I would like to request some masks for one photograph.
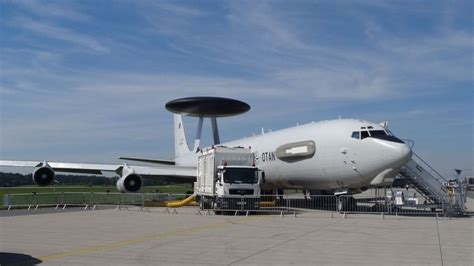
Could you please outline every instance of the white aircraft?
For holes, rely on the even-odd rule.
[[[348,119],[339,119],[307,124],[267,133],[224,143],[219,143],[216,117],[228,116],[247,111],[250,107],[246,104],[236,100],[213,97],[195,97],[175,100],[167,103],[167,109],[178,114],[174,114],[175,148],[175,161],[120,157],[122,159],[154,164],[149,166],[136,166],[128,165],[71,163],[40,161],[12,161],[0,160],[0,166],[36,167],[33,176],[34,183],[45,187],[54,181],[55,172],[68,172],[94,174],[102,174],[103,171],[114,172],[121,176],[117,183],[118,190],[122,192],[138,192],[143,184],[142,175],[167,176],[175,176],[193,179],[196,175],[196,164],[199,151],[203,120],[206,116],[211,118],[215,145],[250,147],[255,154],[256,164],[262,171],[262,189],[269,191],[288,189],[303,189],[311,191],[311,194],[351,194],[358,193],[371,186],[378,187],[390,185],[402,167],[410,160],[412,152],[409,146],[388,131],[386,122],[379,124],[362,120]],[[187,142],[181,114],[200,117],[193,149],[189,149]]]

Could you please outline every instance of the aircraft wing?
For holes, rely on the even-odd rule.
[[[135,173],[142,175],[165,176],[171,176],[187,178],[194,179],[196,178],[196,167],[180,166],[156,166],[152,167],[148,166],[128,166],[135,170]]]
[[[103,171],[110,172],[120,173],[124,165],[116,164],[103,164],[81,163],[53,162],[46,162],[54,171],[61,172],[79,173],[88,174],[94,174],[101,175]],[[186,178],[195,178],[196,174],[196,167],[179,166],[157,165],[152,167],[148,166],[139,166],[127,165],[128,167],[133,169],[136,174],[143,175],[166,176],[174,176]],[[14,161],[0,160],[0,166],[27,167],[41,167],[44,162],[36,161]]]
[[[123,157],[119,157],[119,159],[123,160],[136,161],[148,163],[158,164],[169,165],[175,165],[175,161],[167,160],[149,159],[141,158]]]

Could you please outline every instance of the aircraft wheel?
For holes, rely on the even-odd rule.
[[[352,197],[345,197],[341,196],[338,200],[337,208],[339,212],[342,212],[354,210],[357,205],[355,199]]]
[[[337,210],[340,212],[344,211],[344,206],[345,208],[343,201],[344,200],[340,197],[339,199],[338,197],[337,206]]]

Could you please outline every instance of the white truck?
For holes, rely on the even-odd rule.
[[[255,165],[254,156],[250,149],[239,147],[232,148],[228,147],[218,146],[203,151],[198,158],[197,169],[197,179],[194,185],[197,198],[201,208],[212,209],[217,213],[224,211],[251,210],[255,210],[259,208],[260,200],[260,181],[258,168]]]

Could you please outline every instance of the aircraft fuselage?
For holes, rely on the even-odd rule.
[[[412,152],[408,145],[393,136],[369,136],[361,139],[362,131],[371,131],[379,133],[386,132],[380,125],[366,121],[349,119],[340,119],[307,124],[299,126],[223,143],[221,145],[232,147],[240,146],[245,147],[250,147],[255,154],[256,164],[264,173],[264,182],[261,186],[285,189],[303,189],[332,191],[345,190],[355,190],[372,185],[381,185],[383,180],[393,179],[400,169],[411,157]],[[358,132],[358,137],[353,136],[353,132]]]

